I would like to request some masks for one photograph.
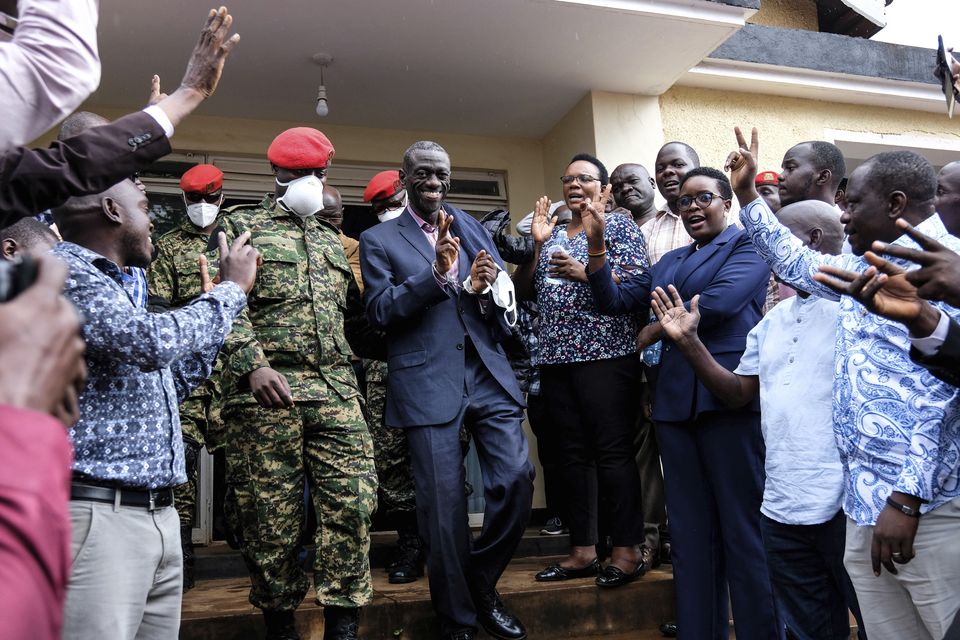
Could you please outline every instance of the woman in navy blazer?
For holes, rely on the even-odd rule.
[[[762,496],[764,453],[757,404],[732,411],[700,383],[680,352],[665,338],[656,390],[653,394],[653,413],[664,472],[666,503],[670,523],[679,637],[700,640],[728,638],[727,584],[731,594],[738,638],[749,640],[783,638],[783,627],[778,618],[760,535],[759,520]],[[693,244],[667,253],[650,271],[615,284],[605,259],[604,216],[588,204],[581,213],[590,243],[589,280],[598,306],[604,314],[649,313],[651,290],[673,284],[686,300],[699,293],[702,318],[698,333],[714,358],[733,371],[745,348],[747,334],[759,320],[770,272],[743,231],[725,221],[733,197],[727,176],[712,168],[697,168],[686,174],[680,186],[679,213]]]

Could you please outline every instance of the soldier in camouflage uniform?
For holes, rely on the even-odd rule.
[[[383,419],[386,401],[387,365],[383,360],[364,360],[364,367],[369,425],[375,448],[375,460],[380,487],[379,494],[381,511],[389,515],[398,532],[398,552],[395,559],[386,567],[389,582],[395,584],[412,582],[422,575],[424,562],[423,545],[417,529],[415,492],[411,459],[404,430],[388,428]],[[371,179],[364,191],[364,201],[371,203],[371,210],[380,222],[399,216],[406,205],[406,192],[399,178],[399,171],[381,171]]]
[[[205,254],[210,269],[214,270],[217,258],[217,238],[213,231],[221,229],[221,215],[223,172],[213,165],[200,164],[184,173],[180,181],[187,215],[178,227],[163,235],[157,242],[156,256],[149,269],[147,276],[152,310],[179,309],[201,294],[198,257]],[[212,454],[219,444],[216,415],[217,369],[213,375],[179,406],[188,482],[175,490],[175,503],[181,523],[181,540],[184,562],[184,591],[192,588],[194,581],[194,561],[191,537],[194,519],[198,481],[199,454],[204,445]]]
[[[317,518],[315,584],[318,603],[324,606],[325,640],[356,639],[359,608],[371,600],[372,592],[368,557],[370,520],[376,506],[377,483],[371,438],[364,418],[344,327],[354,309],[364,323],[357,286],[334,227],[315,215],[322,207],[322,181],[334,148],[320,131],[297,127],[280,134],[269,147],[267,154],[276,175],[277,189],[256,208],[235,208],[227,222],[235,235],[251,230],[251,242],[264,259],[246,310],[238,317],[225,348],[223,420],[236,426],[227,445],[228,478],[235,500],[242,536],[241,549],[251,576],[250,602],[263,610],[269,639],[299,638],[294,626],[294,612],[308,591],[309,581],[297,562],[300,533],[305,516],[303,501],[304,481],[308,483]]]

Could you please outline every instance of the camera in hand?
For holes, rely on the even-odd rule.
[[[25,256],[17,261],[0,261],[0,302],[8,302],[24,291],[34,283],[37,277],[37,264],[30,256]]]

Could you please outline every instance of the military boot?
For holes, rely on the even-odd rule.
[[[423,575],[423,565],[424,561],[422,541],[415,529],[399,528],[398,552],[397,559],[388,568],[388,581],[392,584],[403,584],[413,582]]]
[[[181,526],[181,546],[183,561],[183,591],[185,592],[193,588],[195,584],[194,570],[195,564],[194,548],[192,542],[192,525]]]
[[[352,608],[329,606],[323,607],[324,621],[324,631],[323,640],[358,640],[359,612],[359,608]]]
[[[296,630],[295,625],[294,611],[290,610],[271,610],[263,609],[264,620],[267,630],[266,640],[300,640],[300,636]]]

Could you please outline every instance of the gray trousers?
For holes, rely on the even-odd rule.
[[[179,520],[176,510],[171,506],[151,512],[145,508],[120,506],[93,501],[70,501],[72,535],[72,570],[66,599],[63,640],[174,640],[178,637],[182,594],[182,562]]]
[[[664,491],[664,481],[656,435],[652,421],[645,417],[641,408],[635,437],[636,461],[641,483],[642,509],[644,524],[644,544],[653,551],[655,557],[659,557],[661,540],[661,531],[665,531],[667,526]],[[648,393],[645,382],[644,397]]]
[[[873,575],[870,553],[874,527],[857,525],[848,518],[844,564],[856,590],[868,636],[872,640],[939,640],[943,638],[960,608],[960,545],[956,544],[960,527],[960,499],[956,499],[921,517],[914,543],[915,557],[907,564],[897,565],[898,575],[893,575],[883,568],[879,577]]]

